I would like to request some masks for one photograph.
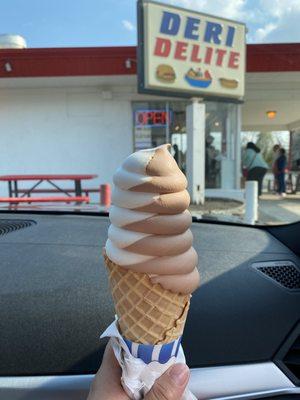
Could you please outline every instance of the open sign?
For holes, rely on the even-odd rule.
[[[138,110],[136,111],[135,112],[135,126],[138,127],[164,127],[171,123],[171,111],[167,112],[166,110]]]

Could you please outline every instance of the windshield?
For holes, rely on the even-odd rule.
[[[161,0],[159,4],[148,1],[123,0],[79,1],[60,0],[28,1],[12,0],[1,5],[0,60],[1,141],[0,210],[40,210],[74,212],[89,212],[110,211],[113,174],[130,153],[167,143],[171,144],[171,153],[188,179],[191,198],[190,211],[195,218],[251,224],[284,224],[300,220],[300,67],[298,58],[300,37],[294,23],[300,15],[300,2],[292,2],[288,8],[284,2],[217,1]]]

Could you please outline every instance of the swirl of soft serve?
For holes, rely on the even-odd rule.
[[[176,162],[169,151],[170,145],[163,145],[156,148],[136,152],[129,156],[113,176],[114,186],[112,200],[113,205],[110,210],[110,218],[111,224],[108,231],[108,238],[105,248],[106,254],[113,262],[126,269],[148,274],[153,284],[158,283],[164,288],[177,293],[188,294],[193,292],[199,285],[199,274],[197,268],[198,259],[197,254],[192,246],[193,238],[190,228],[192,220],[190,213],[187,209],[191,200],[187,191],[187,181],[185,176],[178,167]]]

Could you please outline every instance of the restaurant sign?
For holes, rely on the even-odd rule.
[[[244,95],[245,53],[245,34],[246,28],[244,24],[208,15],[147,0],[139,0],[138,5],[138,22],[139,26],[138,51],[138,62],[139,92],[166,95],[179,95],[183,97],[217,97],[241,100]]]

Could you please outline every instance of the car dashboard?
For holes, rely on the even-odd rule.
[[[98,215],[30,213],[0,213],[0,279],[0,399],[85,399],[93,375],[98,369],[106,343],[98,337],[114,319],[114,309],[110,294],[107,276],[101,252],[107,238],[108,218]],[[193,223],[194,246],[199,255],[200,287],[193,295],[182,343],[188,364],[192,370],[190,386],[198,399],[209,399],[300,398],[299,375],[300,324],[299,256],[279,240],[266,228],[198,221]]]

